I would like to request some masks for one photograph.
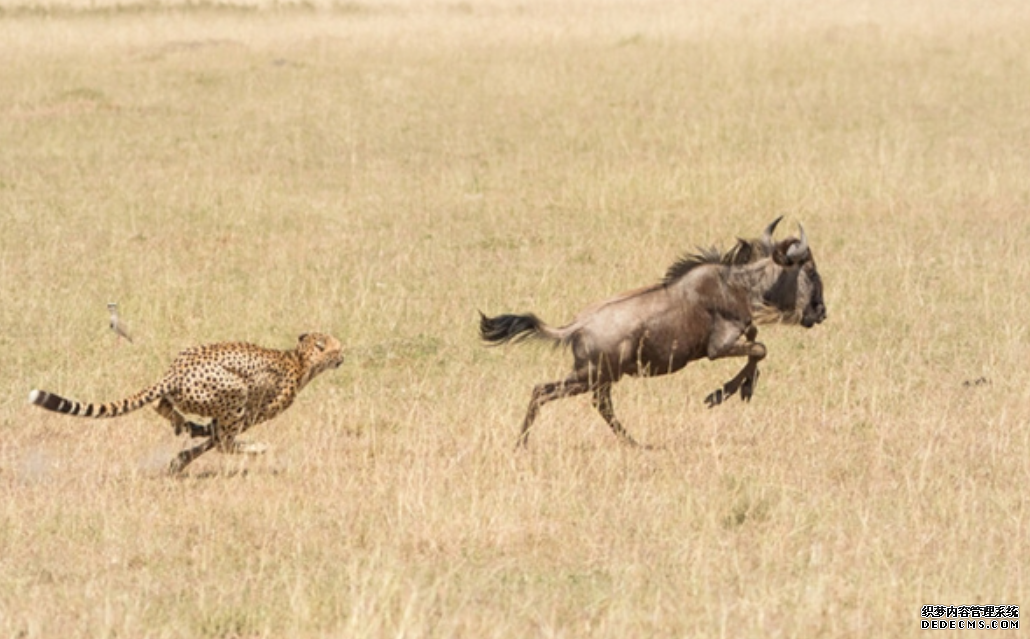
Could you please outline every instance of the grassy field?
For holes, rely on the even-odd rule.
[[[1017,1],[734,2],[415,2],[190,6],[0,1],[0,637],[883,637],[917,635],[922,604],[1030,604],[1030,413],[1028,307],[1030,300],[1030,6]],[[702,398],[736,371],[741,362],[696,363],[673,377],[619,383],[614,404],[629,432],[655,450],[622,448],[584,397],[545,406],[526,453],[511,452],[533,384],[562,377],[572,358],[539,344],[486,350],[477,339],[477,312],[533,312],[559,325],[592,301],[657,280],[682,252],[755,234],[781,213],[787,232],[804,223],[825,283],[829,320],[816,328],[762,327],[769,353],[754,400],[707,410]],[[198,343],[238,339],[286,349],[309,329],[332,332],[348,347],[344,366],[317,379],[285,415],[252,431],[273,450],[259,459],[208,454],[175,479],[161,471],[185,443],[150,409],[111,421],[85,421],[47,413],[25,402],[34,387],[94,402],[115,400],[159,379],[178,350]],[[117,301],[136,341],[119,345],[107,326],[106,302]]]

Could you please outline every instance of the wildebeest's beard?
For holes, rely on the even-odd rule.
[[[780,312],[782,321],[795,324],[798,320],[797,315],[797,306],[799,269],[782,269],[779,275],[769,289],[765,292],[763,299],[766,304],[773,307]]]
[[[813,269],[811,273],[804,274],[807,281],[808,297],[808,301],[802,314],[801,325],[806,328],[810,328],[816,324],[822,322],[826,317],[826,311],[823,299],[823,294],[821,278],[818,272]]]
[[[754,309],[756,321],[760,323],[779,322],[789,324],[799,324],[808,329],[825,319],[826,314],[822,296],[822,286],[820,278],[812,263],[798,267],[781,267],[773,282],[761,295],[761,303]]]

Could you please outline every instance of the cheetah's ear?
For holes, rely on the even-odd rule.
[[[301,334],[298,338],[298,342],[303,342],[308,336],[307,332],[303,334]]]

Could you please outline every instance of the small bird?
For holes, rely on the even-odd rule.
[[[126,325],[121,320],[118,314],[117,303],[111,301],[107,306],[110,316],[109,327],[116,334],[117,338],[119,344],[122,337],[132,344],[133,340]]]

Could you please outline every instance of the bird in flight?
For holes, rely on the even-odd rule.
[[[117,303],[110,301],[107,305],[110,316],[109,326],[116,335],[119,344],[122,337],[125,338],[128,342],[132,343],[133,341],[128,328],[120,318],[118,312]]]

